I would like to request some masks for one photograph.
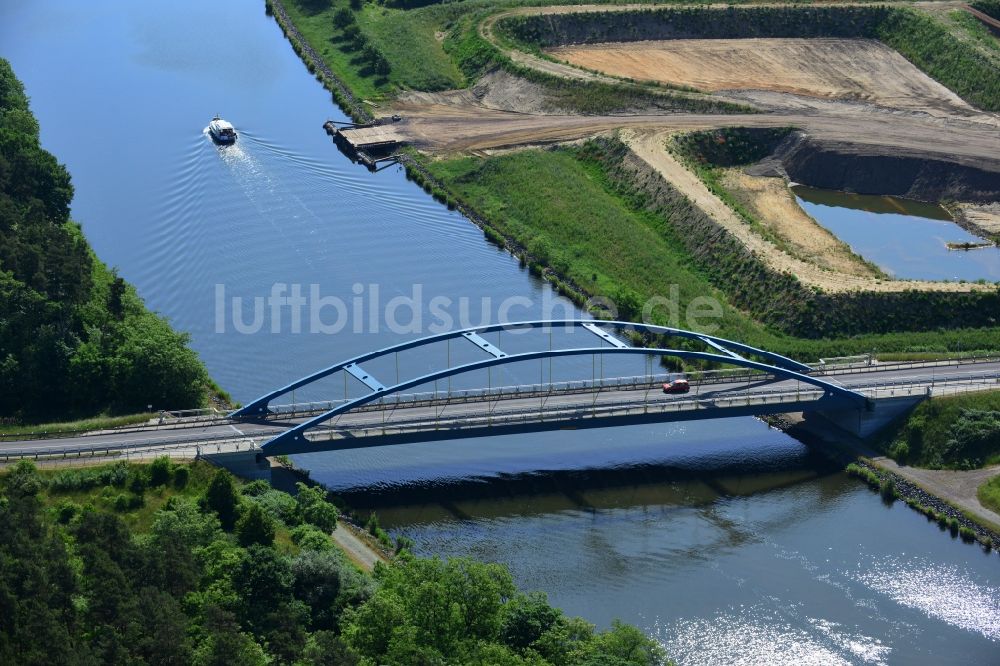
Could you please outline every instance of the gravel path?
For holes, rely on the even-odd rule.
[[[387,563],[386,558],[370,547],[358,536],[354,532],[352,527],[341,520],[337,528],[332,533],[333,540],[348,556],[352,561],[366,571],[371,572],[377,562]]]
[[[982,505],[977,496],[977,489],[984,482],[1000,473],[1000,465],[981,469],[963,471],[945,470],[935,470],[903,466],[888,458],[881,456],[872,459],[873,463],[910,481],[950,503],[960,507],[973,515],[1000,527],[1000,515]]]

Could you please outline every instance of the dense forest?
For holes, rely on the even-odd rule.
[[[402,550],[392,565],[378,565],[373,577],[358,570],[331,541],[328,531],[336,528],[337,510],[321,489],[300,484],[294,497],[260,481],[244,484],[207,464],[177,465],[162,457],[149,465],[116,464],[97,468],[41,473],[24,460],[0,476],[0,664],[42,664],[266,664],[547,665],[638,666],[664,663],[661,648],[636,628],[618,623],[605,633],[550,606],[543,594],[518,592],[506,568],[465,559],[419,559]]]
[[[67,169],[39,145],[39,126],[31,112],[25,92],[6,60],[0,59],[0,388],[0,416],[25,421],[90,416],[100,412],[139,412],[151,404],[156,408],[181,408],[199,406],[204,400],[209,379],[203,365],[187,344],[187,337],[172,330],[165,319],[147,310],[133,288],[95,257],[77,225],[68,219],[73,190]]]

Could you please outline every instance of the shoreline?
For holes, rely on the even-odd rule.
[[[872,448],[864,441],[840,430],[831,424],[805,419],[801,413],[787,415],[769,421],[772,425],[806,445],[827,455],[840,464],[853,464],[873,474],[880,486],[872,486],[876,492],[887,483],[895,488],[895,497],[931,520],[937,520],[943,531],[952,520],[958,525],[952,530],[952,536],[956,537],[960,528],[971,530],[975,535],[975,540],[988,550],[1000,547],[1000,518],[978,503],[974,504],[954,495],[940,482],[909,470],[934,471],[901,466]],[[969,473],[985,474],[989,471],[971,469]]]

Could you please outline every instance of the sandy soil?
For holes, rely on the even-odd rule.
[[[587,54],[636,69],[613,72],[726,90],[714,96],[753,104],[766,113],[729,115],[655,111],[613,115],[576,115],[551,110],[537,85],[505,74],[490,74],[470,90],[441,93],[407,93],[391,108],[405,118],[397,127],[419,149],[434,154],[477,153],[576,140],[626,129],[633,150],[773,267],[796,275],[804,282],[830,291],[915,289],[961,291],[983,288],[978,285],[880,279],[845,246],[809,219],[778,184],[743,180],[739,183],[774,232],[786,239],[787,252],[761,237],[665,151],[664,144],[670,133],[731,126],[800,128],[817,144],[862,155],[896,155],[941,160],[1000,171],[1000,115],[978,111],[926,76],[889,48],[870,40],[685,40],[668,43],[654,42],[560,49],[563,53]],[[521,65],[576,80],[618,80],[608,74],[596,73],[497,45]],[[488,17],[480,26],[481,35],[495,43],[493,29],[497,20],[511,14],[616,11],[629,6],[575,6],[521,7]],[[1000,220],[997,211],[979,207],[966,213],[988,225]],[[943,12],[960,7],[960,2],[915,3]],[[682,43],[680,55],[671,48]]]
[[[982,205],[958,203],[959,214],[965,226],[978,235],[988,238],[993,237],[1000,237],[1000,203]]]
[[[579,115],[523,113],[486,108],[480,105],[438,95],[432,100],[405,98],[394,104],[392,110],[401,113],[405,119],[400,128],[419,148],[438,153],[446,153],[573,140],[621,128],[653,128],[692,130],[732,126],[755,127],[799,126],[815,139],[873,154],[894,154],[941,159],[977,166],[987,164],[1000,165],[1000,133],[995,126],[953,118],[933,118],[925,115],[892,113],[860,109],[832,101],[821,112],[815,109],[793,112],[741,115],[676,113],[584,116]]]
[[[664,147],[671,132],[626,130],[620,135],[637,156],[651,166],[734,236],[748,249],[758,255],[774,270],[794,274],[803,284],[819,287],[829,292],[856,291],[901,291],[913,289],[929,291],[967,291],[977,285],[909,280],[890,280],[873,278],[869,275],[859,275],[827,270],[814,263],[804,261],[784,251],[762,237],[721,200],[712,193],[697,176],[677,161]]]
[[[745,204],[758,221],[781,240],[790,254],[796,258],[814,264],[819,268],[857,276],[872,278],[878,277],[877,271],[850,250],[848,245],[820,225],[799,206],[783,178],[751,176],[738,169],[732,169],[725,174],[723,185]]]
[[[965,114],[972,109],[959,97],[924,74],[894,50],[875,40],[818,38],[814,39],[716,39],[656,41],[568,46],[548,50],[551,55],[575,65],[621,77],[695,87],[705,91],[740,89],[768,90],[816,97],[857,100],[894,108],[926,110],[930,108]]]

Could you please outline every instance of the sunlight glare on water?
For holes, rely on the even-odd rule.
[[[887,596],[897,603],[966,630],[978,633],[993,641],[1000,641],[1000,589],[980,584],[954,566],[930,561],[920,558],[905,558],[901,556],[871,563],[857,574],[857,579],[876,591]]]
[[[804,625],[795,626],[776,615],[755,607],[743,607],[730,614],[720,614],[710,619],[682,620],[667,628],[657,625],[654,631],[669,655],[683,666],[712,666],[725,663],[736,663],[748,666],[848,666],[854,663],[885,664],[892,650],[877,639],[858,632],[851,632],[833,622],[812,618]]]

